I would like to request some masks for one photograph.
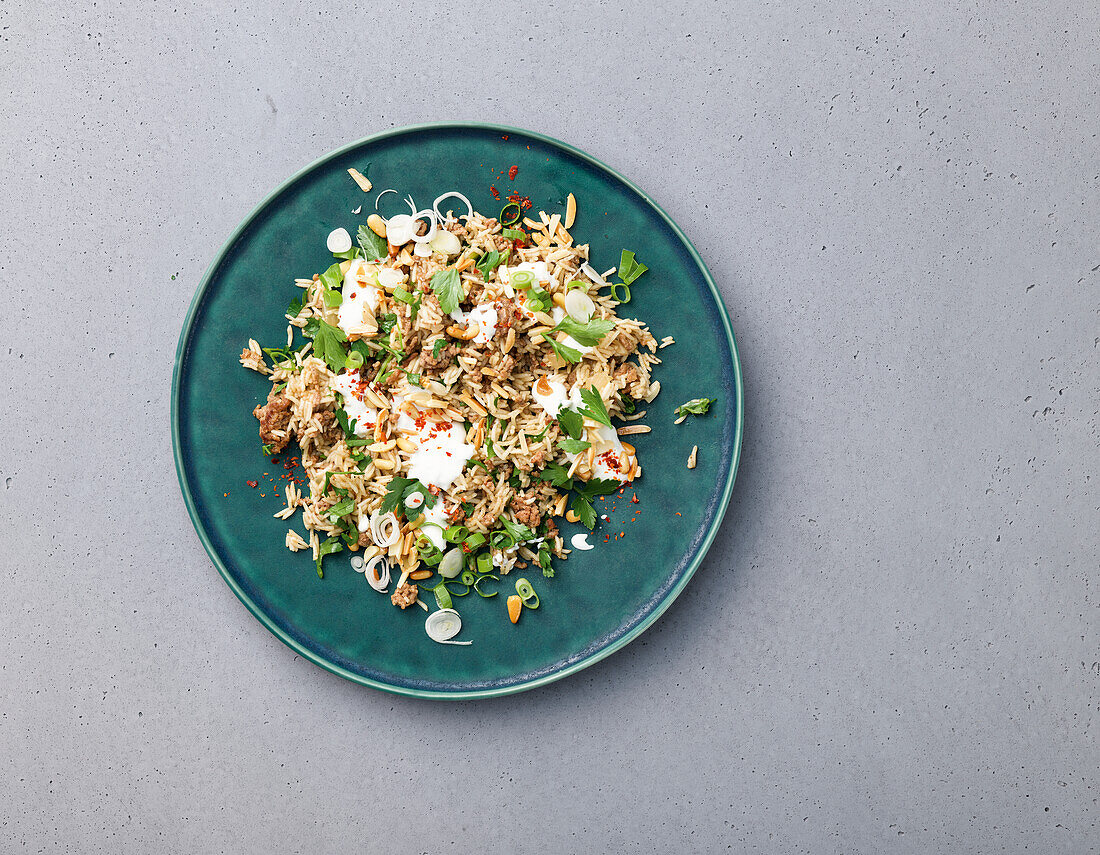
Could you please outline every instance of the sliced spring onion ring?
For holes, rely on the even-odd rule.
[[[583,289],[587,291],[589,287],[589,283],[585,282],[581,280],[572,280],[566,283],[567,290],[570,290],[578,288]]]
[[[522,601],[525,607],[535,609],[539,607],[539,598],[530,582],[525,578],[521,578],[516,581],[516,590]]]
[[[447,551],[444,555],[437,569],[438,574],[447,579],[452,579],[458,576],[464,568],[464,557],[461,548],[456,547]]]
[[[475,574],[469,570],[464,570],[459,577],[460,582],[465,585],[472,587],[477,581]]]
[[[372,539],[377,546],[385,548],[397,543],[401,536],[400,527],[395,515],[391,512],[382,515],[376,511],[371,515],[369,529]]]
[[[402,246],[413,239],[417,227],[415,217],[405,214],[398,214],[386,220],[387,241],[394,246]]]
[[[532,287],[535,283],[535,276],[533,272],[529,270],[512,270],[509,275],[509,284],[516,288],[527,289]]]
[[[438,197],[433,203],[433,209],[440,222],[447,220],[441,213],[438,206],[440,202],[448,198],[457,198],[467,206],[468,210],[467,218],[472,218],[474,211],[473,207],[468,198],[460,192],[454,191],[450,191]]]
[[[499,592],[486,593],[481,590],[479,586],[487,580],[499,581],[499,579],[496,575],[488,574],[480,577],[476,580],[473,586],[475,593],[484,598],[490,598],[496,596]]]
[[[352,567],[355,572],[360,573],[364,572],[364,559],[359,555],[352,555],[350,561]]]
[[[414,222],[427,218],[430,224],[427,232],[423,235],[414,234],[417,228],[415,224],[412,240],[418,244],[428,244],[436,235],[438,227],[438,222],[434,211],[429,209],[415,211],[412,215]]]
[[[629,286],[622,282],[611,285],[611,296],[619,303],[626,303],[630,302],[631,294]]]
[[[461,542],[469,535],[469,531],[465,526],[457,525],[453,525],[444,530],[443,535],[445,540],[451,543],[457,543]]]
[[[462,624],[459,614],[451,608],[445,608],[429,615],[425,622],[425,631],[430,638],[438,643],[462,645],[471,645],[471,641],[453,641],[452,639],[460,632]]]
[[[375,203],[375,210],[378,211],[379,209],[379,203],[381,198],[388,193],[392,193],[396,194],[397,190],[390,188],[382,191],[377,195]]]
[[[418,242],[414,244],[413,254],[415,257],[426,258],[431,256],[433,252],[431,245],[427,243]]]
[[[444,583],[440,583],[433,590],[435,598],[440,609],[449,609],[452,605],[451,596]]]
[[[456,255],[460,252],[462,247],[461,242],[458,236],[449,231],[441,228],[430,242],[429,246],[434,251],[450,256]]]
[[[345,228],[336,228],[328,235],[326,244],[329,251],[333,253],[341,253],[346,252],[351,249],[352,241],[350,234]]]
[[[385,593],[391,578],[391,570],[388,558],[384,555],[378,555],[367,562],[364,568],[364,574],[369,585],[378,592]]]
[[[595,311],[595,304],[585,291],[575,289],[567,290],[564,300],[564,309],[571,318],[581,324],[587,324],[590,320]]]
[[[488,574],[493,568],[492,557],[490,552],[486,551],[479,554],[476,560],[477,572],[481,574]]]
[[[512,202],[508,202],[502,209],[498,218],[501,224],[507,227],[519,222],[522,217],[522,208],[518,203]],[[510,209],[514,209],[516,215],[513,217],[508,213]]]
[[[353,371],[361,368],[364,363],[364,359],[362,355],[359,351],[351,350],[348,354],[345,360],[345,369],[349,371]]]
[[[452,581],[444,583],[445,586],[456,586],[460,585],[464,588],[460,593],[452,587],[446,587],[446,590],[454,597],[462,597],[468,595],[472,587],[471,585],[467,585],[459,581]]]

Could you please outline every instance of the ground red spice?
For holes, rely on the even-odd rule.
[[[258,485],[258,481],[249,480],[245,482],[248,486],[252,488],[256,488]]]
[[[513,194],[508,197],[509,202],[519,205],[522,211],[530,208],[532,204],[529,197],[518,194]]]
[[[505,142],[506,141],[509,139],[509,135],[503,135],[502,138]]]
[[[508,171],[508,176],[510,180],[515,180],[516,176],[518,173],[518,165],[512,165]]]
[[[500,195],[498,191],[494,185],[490,185],[490,191],[494,198],[498,200],[500,199]]]

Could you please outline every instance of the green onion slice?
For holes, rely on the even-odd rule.
[[[567,291],[572,289],[579,288],[587,291],[588,287],[588,283],[580,280],[572,280],[566,283]]]
[[[623,283],[615,283],[612,285],[611,296],[619,303],[626,303],[630,302],[631,294],[629,286]]]
[[[512,272],[509,277],[509,284],[516,288],[529,289],[535,284],[535,276],[530,270],[517,270]]]
[[[525,607],[535,609],[539,607],[539,599],[533,587],[526,578],[521,578],[516,581],[516,590],[522,601]]]
[[[479,586],[487,580],[499,581],[497,576],[491,574],[485,575],[477,579],[473,586],[475,592],[480,596],[484,598],[490,598],[496,596],[498,592],[486,593],[481,590]]]
[[[345,360],[345,369],[350,372],[361,368],[364,362],[364,357],[358,350],[350,350]]]
[[[510,202],[502,208],[498,219],[503,226],[510,226],[519,222],[522,216],[522,209],[520,205],[514,202]],[[514,217],[510,212],[514,210]]]
[[[476,575],[470,570],[464,570],[460,576],[459,581],[466,586],[471,587],[476,583]]]
[[[440,609],[449,609],[452,605],[451,595],[442,582],[433,589],[436,601]]]

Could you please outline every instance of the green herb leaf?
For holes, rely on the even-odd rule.
[[[555,574],[551,564],[551,556],[549,546],[545,541],[540,546],[537,555],[537,561],[543,572],[544,577],[553,578]]]
[[[503,515],[498,518],[498,521],[506,532],[510,535],[517,544],[533,539],[535,535],[533,531],[525,525],[513,522]]]
[[[316,356],[326,362],[334,373],[338,373],[342,370],[346,357],[346,353],[343,345],[346,340],[346,335],[339,327],[333,326],[318,318],[314,317],[310,319],[303,331],[304,335],[314,340],[313,351]]]
[[[558,444],[561,449],[570,454],[577,454],[590,448],[590,442],[569,438],[560,439]]]
[[[335,412],[335,417],[338,423],[344,432],[346,437],[350,438],[355,436],[355,431],[356,419],[349,420],[346,412],[342,407],[338,407]]]
[[[547,482],[556,487],[563,487],[568,489],[572,486],[572,482],[568,475],[568,469],[551,460],[537,476],[542,480]]]
[[[440,353],[447,343],[445,338],[440,338],[435,341],[432,348],[432,355],[433,359],[440,359]]]
[[[397,315],[394,313],[386,313],[378,318],[379,331],[383,335],[389,334],[397,322]]]
[[[675,412],[677,417],[682,417],[689,414],[702,415],[707,413],[712,403],[716,402],[717,399],[701,398],[696,398],[686,402],[678,407]]]
[[[333,263],[325,272],[320,275],[320,283],[324,288],[332,290],[340,290],[343,285],[343,275],[340,270],[340,263]]]
[[[587,323],[579,323],[567,315],[561,319],[553,331],[561,331],[572,337],[579,344],[586,347],[595,347],[614,327],[614,321],[609,319],[605,320],[591,320]]]
[[[361,225],[358,230],[358,242],[363,251],[364,257],[367,261],[371,261],[388,257],[388,245],[386,240],[376,234],[366,226]]]
[[[580,439],[583,432],[583,418],[580,412],[571,408],[564,408],[559,411],[557,420],[562,431],[570,437],[574,439]]]
[[[448,268],[433,275],[431,282],[432,289],[439,299],[443,312],[449,314],[456,311],[465,296],[459,272],[453,268]]]
[[[318,555],[315,561],[316,572],[319,578],[323,578],[322,560],[326,555],[342,551],[343,547],[338,536],[331,536],[319,544]]]
[[[507,259],[510,253],[506,252],[503,253],[496,250],[492,250],[482,255],[475,266],[482,274],[483,278],[488,279],[491,272]]]
[[[342,303],[343,299],[340,291],[334,290],[326,290],[322,292],[323,301],[326,307],[331,308],[339,307]]]
[[[338,519],[350,513],[354,508],[356,503],[353,498],[349,497],[343,499],[330,507],[327,513],[331,518]]]
[[[611,421],[600,394],[594,387],[589,387],[581,390],[581,396],[582,400],[586,406],[580,410],[581,414],[585,415],[611,428]]]
[[[593,479],[587,482],[579,481],[575,482],[573,488],[576,493],[590,499],[609,494],[618,490],[622,485],[619,481],[612,479]]]
[[[581,524],[593,531],[596,521],[596,513],[594,508],[589,499],[584,496],[578,495],[574,495],[571,504],[571,508],[578,517]]]
[[[632,397],[624,392],[620,394],[621,407],[624,414],[629,415],[633,414],[636,410],[636,403]]]
[[[567,362],[574,363],[579,363],[582,358],[581,352],[573,348],[556,341],[552,336],[545,335],[544,340],[558,356]]]
[[[422,514],[424,509],[434,507],[438,499],[420,480],[394,477],[387,486],[387,493],[380,507],[381,513],[393,512],[399,515],[404,514],[409,521],[417,519]],[[414,493],[420,493],[424,498],[424,502],[419,508],[413,509],[407,508],[405,503]]]

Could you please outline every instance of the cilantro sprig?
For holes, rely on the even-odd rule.
[[[313,339],[313,354],[325,361],[334,373],[338,373],[343,369],[347,354],[344,345],[347,340],[345,333],[338,327],[331,325],[317,317],[311,317],[302,331],[307,338]]]
[[[418,519],[425,509],[434,507],[438,499],[423,483],[416,479],[394,477],[387,486],[387,493],[380,507],[381,514],[392,512],[405,515],[409,521]],[[413,509],[407,508],[406,502],[415,493],[420,493],[424,498],[424,502],[419,508]]]
[[[465,297],[465,293],[463,289],[459,272],[452,267],[438,272],[431,277],[431,288],[438,298],[444,314],[450,314],[458,310],[460,304]]]

